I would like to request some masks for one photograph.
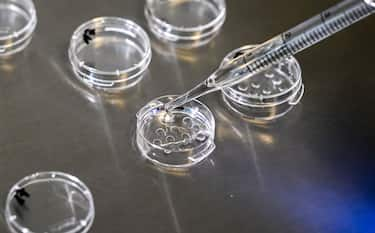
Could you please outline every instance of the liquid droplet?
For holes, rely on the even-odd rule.
[[[238,85],[238,90],[243,92],[247,91],[249,87],[247,83],[243,83]]]
[[[268,78],[272,79],[272,77],[273,79],[275,75],[273,74],[275,73],[273,73],[269,71],[265,73],[265,77]]]
[[[260,84],[253,82],[251,83],[251,87],[255,89],[259,89],[260,88]]]
[[[266,89],[265,89],[261,92],[265,95],[270,95],[272,92],[270,90]]]
[[[207,138],[207,135],[203,134],[204,133],[200,133],[196,135],[195,139],[200,142],[204,142]]]
[[[275,79],[277,80],[272,80],[273,85],[277,86],[282,84],[282,80],[280,79]]]
[[[172,151],[167,149],[163,151],[165,152],[163,153],[167,154],[167,155],[172,153]]]
[[[166,136],[166,130],[162,128],[158,128],[156,131],[156,134],[159,136]]]

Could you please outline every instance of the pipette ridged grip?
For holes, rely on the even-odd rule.
[[[300,24],[288,31],[279,35],[268,41],[260,45],[254,50],[243,56],[243,64],[236,67],[232,65],[232,70],[224,75],[220,74],[219,77],[215,77],[214,84],[217,88],[221,88],[237,84],[245,80],[255,74],[264,70],[270,66],[279,62],[286,57],[293,55],[315,44],[340,31],[375,12],[375,8],[364,0],[345,0],[314,17]],[[228,71],[231,68],[224,68]]]
[[[284,33],[280,34],[251,50],[234,58],[223,66],[220,66],[206,81],[190,91],[179,97],[167,105],[171,108],[180,106],[189,101],[214,91],[240,83],[256,74],[265,70],[272,65],[278,63],[282,60],[303,50],[327,38],[332,35],[365,18],[375,12],[375,5],[374,0],[345,0],[336,5],[289,30]]]

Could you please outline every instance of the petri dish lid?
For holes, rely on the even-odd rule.
[[[302,82],[301,68],[297,60],[293,57],[290,57],[283,60],[279,63],[273,65],[265,71],[261,72],[242,82],[233,86],[225,88],[222,91],[225,96],[238,104],[255,107],[263,107],[276,106],[289,101],[295,101],[297,93],[301,90]],[[228,55],[224,60],[222,64],[223,65],[229,60],[245,51],[249,51],[255,47],[255,45],[248,45],[235,50]]]
[[[215,120],[210,110],[200,102],[195,100],[181,107],[168,112],[163,109],[163,105],[173,99],[176,96],[166,96],[155,99],[149,103],[137,113],[137,145],[142,155],[147,159],[156,165],[165,168],[188,168],[197,164],[209,156],[215,147],[214,141],[215,133]]]
[[[129,20],[117,17],[100,17],[91,20],[78,27],[73,34],[70,44],[69,53],[69,57],[73,70],[78,78],[90,86],[100,89],[107,90],[120,90],[134,86],[141,80],[151,60],[152,55],[150,41],[145,31],[135,23]]]
[[[77,178],[71,175],[59,172],[41,172],[25,177],[14,185],[9,192],[6,202],[5,214],[6,222],[11,232],[16,233],[83,233],[88,231],[92,224],[94,219],[94,206],[92,194],[86,185]]]
[[[150,30],[154,33],[156,37],[164,41],[172,43],[178,47],[196,47],[204,45],[214,38],[224,23],[226,16],[226,5],[225,0],[152,0],[146,0],[145,14]]]
[[[31,39],[32,34],[35,29],[37,22],[37,18],[34,4],[33,4],[32,0],[0,0],[0,56],[8,56],[20,51],[24,49],[29,43]]]

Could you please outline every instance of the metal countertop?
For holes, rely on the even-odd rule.
[[[228,7],[227,20],[219,36],[206,47],[188,52],[179,52],[161,45],[152,36],[153,56],[148,72],[140,84],[121,95],[103,97],[87,91],[77,83],[71,70],[67,55],[70,37],[77,26],[95,16],[121,16],[133,20],[147,30],[143,9],[144,1],[128,0],[79,0],[49,1],[35,0],[39,21],[32,42],[26,50],[11,60],[2,61],[0,68],[0,193],[3,207],[9,188],[21,178],[37,171],[52,170],[67,172],[78,177],[88,185],[94,195],[96,218],[90,233],[114,233],[118,232],[141,233],[256,233],[375,233],[375,154],[374,67],[375,15],[296,56],[301,64],[306,91],[301,103],[285,117],[272,125],[256,125],[242,120],[225,108],[218,92],[202,99],[214,112],[216,120],[216,149],[208,159],[198,166],[182,174],[160,171],[142,159],[134,144],[135,114],[144,104],[158,96],[181,93],[200,81],[218,65],[225,54],[242,45],[259,43],[334,4],[335,0],[292,0],[287,2],[276,0],[227,1]],[[6,232],[5,221],[0,221],[0,232]]]

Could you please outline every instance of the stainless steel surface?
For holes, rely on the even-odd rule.
[[[147,28],[143,14],[143,1],[119,0],[44,1],[36,0],[39,24],[32,42],[25,52],[10,60],[0,62],[0,192],[3,202],[10,187],[25,175],[44,170],[57,170],[74,174],[89,186],[94,196],[96,211],[96,218],[90,233],[112,232],[199,233],[215,232],[308,233],[324,232],[375,233],[375,194],[374,189],[375,163],[374,159],[375,117],[373,92],[375,85],[373,62],[375,51],[375,18],[371,17],[315,47],[297,56],[302,67],[306,93],[300,105],[279,122],[269,126],[258,126],[241,120],[224,108],[219,93],[201,99],[215,112],[217,127],[216,149],[209,159],[196,168],[184,173],[172,173],[159,170],[142,160],[134,145],[135,114],[145,103],[158,96],[181,93],[200,81],[216,67],[226,53],[242,45],[257,43],[334,4],[333,0],[280,1],[276,0],[228,1],[228,17],[220,35],[206,47],[193,51],[184,52],[165,47],[153,39],[153,58],[147,75],[139,85],[118,96],[101,96],[89,92],[74,79],[67,56],[68,43],[75,28],[83,22],[97,16],[124,16]],[[7,231],[3,220],[0,224],[0,232]]]

